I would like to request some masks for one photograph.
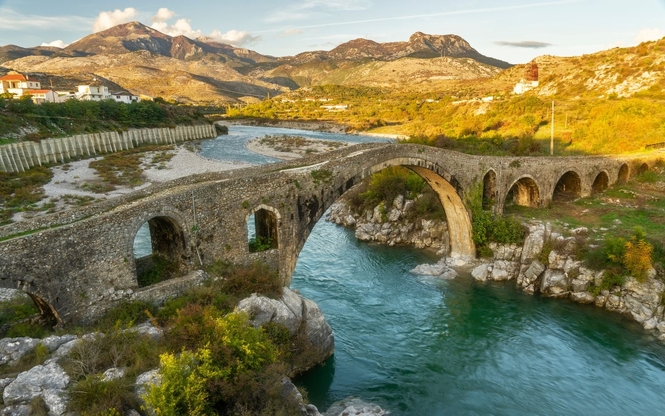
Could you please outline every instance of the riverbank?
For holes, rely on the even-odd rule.
[[[349,143],[326,140],[306,138],[294,136],[264,136],[266,137],[252,139],[246,143],[245,148],[251,152],[283,160],[292,160],[301,158],[306,155],[314,153],[320,153],[334,150],[338,148],[353,145],[353,143]]]
[[[226,119],[215,123],[230,126],[244,125],[245,126],[259,126],[280,128],[295,129],[342,134],[350,133],[350,129],[348,125],[329,121],[319,121],[315,120],[309,121],[262,119]]]
[[[225,162],[206,158],[199,155],[189,143],[188,145],[177,145],[173,150],[154,152],[146,152],[141,157],[141,166],[144,178],[143,183],[137,186],[121,185],[115,185],[111,188],[105,183],[96,170],[90,167],[90,163],[104,158],[98,157],[76,161],[50,168],[54,175],[49,183],[43,186],[44,198],[38,203],[42,205],[49,204],[48,212],[39,211],[15,213],[12,219],[16,222],[28,217],[65,210],[72,206],[84,205],[99,200],[112,198],[127,194],[150,186],[154,183],[160,183],[196,174],[225,171],[247,167],[252,164],[237,162]],[[169,156],[161,159],[169,159],[156,163],[152,163],[157,154]]]

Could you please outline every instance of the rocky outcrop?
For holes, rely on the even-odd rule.
[[[3,392],[3,403],[11,409],[19,410],[29,405],[30,402],[37,397],[41,397],[49,411],[49,415],[60,415],[64,414],[67,403],[67,396],[65,390],[70,380],[69,376],[65,372],[57,363],[51,363],[46,365],[39,365],[25,372],[19,374],[16,379],[7,385]],[[6,414],[7,408],[4,409]]]
[[[527,293],[556,298],[568,298],[581,304],[591,304],[624,314],[638,322],[647,330],[658,329],[661,339],[665,340],[665,307],[663,300],[665,285],[652,268],[644,283],[628,275],[625,283],[620,287],[599,291],[603,279],[604,271],[597,271],[586,268],[573,254],[578,242],[578,237],[587,233],[587,228],[579,228],[572,231],[573,236],[565,237],[552,231],[549,223],[535,222],[529,225],[529,233],[522,247],[492,244],[493,258],[476,266],[471,273],[474,279],[478,281],[492,280],[497,281],[516,280],[516,287]],[[543,249],[553,247],[549,253],[543,253]]]
[[[392,246],[403,244],[413,245],[417,248],[428,248],[436,250],[440,254],[447,254],[449,250],[449,235],[446,221],[421,219],[412,221],[408,214],[415,204],[414,200],[409,200],[400,195],[395,198],[390,207],[385,207],[382,203],[371,210],[367,210],[361,215],[354,212],[344,200],[332,205],[327,220],[348,227],[354,227],[356,238],[362,241],[375,242]]]
[[[311,361],[300,364],[305,368],[296,368],[293,372],[302,372],[323,362],[334,353],[334,335],[332,329],[326,320],[317,304],[310,300],[306,299],[297,291],[293,291],[288,288],[283,288],[283,296],[279,299],[272,299],[254,294],[250,297],[242,300],[237,306],[238,311],[245,312],[250,316],[251,322],[256,328],[268,323],[273,322],[284,325],[293,337],[302,330],[309,342]]]
[[[391,413],[384,410],[379,406],[375,404],[366,402],[361,399],[354,397],[350,397],[335,403],[325,412],[324,416],[383,416],[388,415]]]

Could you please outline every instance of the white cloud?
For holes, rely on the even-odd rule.
[[[190,20],[185,18],[182,18],[177,20],[174,24],[170,25],[167,21],[162,21],[154,22],[151,26],[152,28],[170,36],[185,36],[192,39],[202,36],[202,32],[199,30],[194,30],[191,25]]]
[[[645,28],[638,33],[635,38],[635,41],[639,43],[650,41],[654,41],[663,38],[665,35],[660,29],[656,28]]]
[[[93,31],[94,33],[108,29],[114,26],[135,20],[137,14],[137,10],[133,8],[125,8],[124,10],[116,9],[113,11],[107,11],[101,12],[95,20],[93,26]]]
[[[285,37],[287,36],[291,36],[298,35],[305,33],[305,31],[301,29],[293,28],[289,28],[291,29],[287,29],[282,32],[281,35]]]
[[[62,48],[64,48],[69,45],[65,43],[61,40],[55,40],[55,41],[48,43],[43,43],[39,46],[53,47]]]
[[[329,11],[356,11],[369,9],[373,3],[371,0],[304,0],[304,1],[290,5],[275,11],[265,19],[269,22],[277,22],[309,19],[318,16],[326,15]]]
[[[89,26],[93,19],[77,16],[45,16],[24,14],[16,12],[9,8],[0,6],[0,27],[4,30],[48,29],[53,28],[70,31],[79,31],[82,26]]]
[[[153,23],[158,22],[165,22],[169,20],[175,16],[175,12],[170,10],[167,8],[160,8],[155,16],[152,17],[152,21]]]
[[[254,44],[260,40],[260,36],[252,36],[249,32],[234,30],[230,30],[226,33],[222,33],[218,30],[214,30],[208,37],[216,41],[233,45],[234,46],[242,46]]]

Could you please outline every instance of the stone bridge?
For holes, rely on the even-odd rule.
[[[654,163],[653,159],[634,157],[498,157],[474,156],[425,146],[392,144],[366,144],[353,146],[299,160],[230,171],[192,176],[153,186],[131,194],[74,210],[36,218],[0,228],[0,287],[19,289],[28,293],[44,314],[52,315],[61,323],[84,321],[123,300],[161,300],[178,293],[197,279],[194,272],[220,259],[238,264],[261,260],[276,268],[284,284],[288,286],[300,252],[313,228],[330,206],[349,189],[373,173],[394,165],[405,166],[423,177],[439,195],[448,219],[452,255],[475,256],[470,216],[463,199],[474,186],[483,187],[484,206],[500,214],[507,202],[541,208],[555,202],[560,195],[586,196],[647,169]],[[177,263],[183,277],[141,288],[136,273],[149,265],[153,256],[135,259],[133,244],[138,230],[147,222],[150,230],[153,253]],[[271,249],[253,253],[248,242],[248,221],[252,217],[256,236],[269,238]]]

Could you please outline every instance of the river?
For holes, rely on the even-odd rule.
[[[298,260],[291,287],[318,303],[335,333],[336,353],[326,364],[295,381],[308,390],[310,401],[322,410],[335,401],[352,395],[377,404],[397,415],[665,415],[665,346],[634,322],[620,316],[592,306],[583,306],[564,300],[546,299],[523,294],[514,289],[514,282],[477,284],[466,276],[447,281],[413,275],[409,271],[417,264],[437,261],[430,253],[409,248],[394,248],[357,242],[352,231],[321,220],[313,230]],[[260,127],[231,126],[229,135],[202,143],[201,152],[206,157],[255,163],[269,163],[275,160],[244,151],[244,142],[268,134],[300,134],[309,137],[359,141],[378,141],[375,137],[349,136]]]

